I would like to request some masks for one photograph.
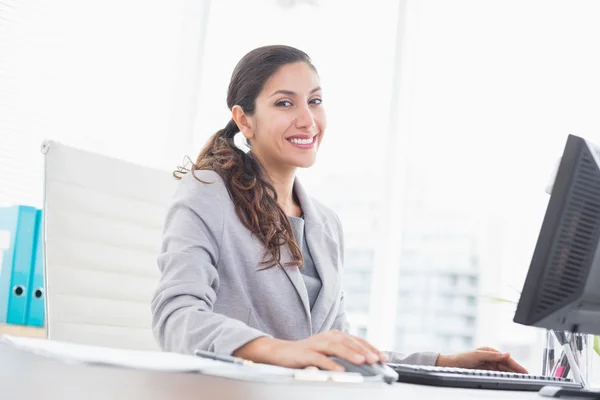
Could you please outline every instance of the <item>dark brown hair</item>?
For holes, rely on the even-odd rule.
[[[293,236],[290,223],[282,208],[278,204],[276,191],[267,178],[263,167],[251,152],[245,153],[234,144],[234,137],[240,130],[232,118],[224,128],[215,133],[209,140],[200,153],[195,164],[189,170],[180,166],[173,174],[178,179],[187,172],[197,170],[213,170],[221,176],[235,205],[237,215],[243,223],[266,247],[263,263],[268,267],[278,265],[283,267],[280,261],[281,247],[288,244],[293,260],[285,266],[303,266],[302,253]],[[255,101],[269,78],[285,65],[300,62],[306,63],[316,71],[307,54],[295,48],[281,45],[274,45],[257,48],[245,55],[236,66],[232,74],[227,93],[227,105],[230,110],[236,105],[240,106],[246,115],[253,115],[255,111]]]

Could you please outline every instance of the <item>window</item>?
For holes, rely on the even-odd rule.
[[[470,328],[475,326],[475,317],[471,316],[468,316],[464,318],[465,320],[465,326]]]
[[[363,326],[359,326],[361,327],[358,327],[357,336],[361,337],[362,338],[366,338],[367,336],[367,328]]]
[[[374,258],[373,249],[368,248],[364,249],[356,248],[349,248],[346,254],[347,263],[354,266],[371,268],[373,266]]]
[[[470,276],[468,277],[470,286],[475,287],[473,286],[477,286],[478,282],[478,277],[476,276]]]
[[[508,298],[519,297],[509,286],[520,288],[524,279],[548,199],[544,190],[569,133],[577,132],[600,144],[600,122],[595,111],[600,109],[600,57],[588,49],[600,47],[600,2],[582,2],[568,6],[536,0],[520,3],[426,0],[407,2],[405,48],[402,67],[404,100],[398,111],[403,138],[401,155],[406,157],[400,168],[406,173],[406,186],[401,189],[406,196],[420,199],[419,206],[407,203],[405,214],[465,215],[461,225],[455,226],[432,223],[425,228],[437,233],[450,226],[454,235],[466,230],[474,239],[473,256],[464,260],[466,264],[477,264],[476,273],[460,283],[469,304],[479,306],[478,316],[493,313],[499,329],[484,329],[476,316],[474,329],[486,333],[477,342],[501,343],[505,334],[533,349],[540,344],[534,332],[519,330],[512,321],[513,312],[485,301],[477,302],[477,296],[494,293],[499,290]],[[538,368],[539,360],[533,356],[519,360],[530,369]],[[474,343],[466,336],[461,345],[470,348]],[[561,22],[563,29],[556,30],[556,20]]]
[[[457,286],[458,280],[458,276],[453,274],[448,276],[449,284],[452,287]]]
[[[473,347],[473,338],[469,336],[465,336],[462,338],[464,349],[468,349]]]
[[[202,22],[203,2],[184,7],[185,0],[169,2],[148,2],[136,0],[110,4],[57,0],[50,2],[11,2],[10,6],[0,8],[0,127],[0,204],[24,204],[41,207],[43,170],[40,148],[44,138],[140,164],[173,170],[189,149],[184,146],[192,130],[179,122],[190,120],[190,115],[174,115],[179,108],[189,112],[189,104],[194,101],[196,66],[193,62],[203,31],[183,26],[184,15],[197,18],[195,24]]]

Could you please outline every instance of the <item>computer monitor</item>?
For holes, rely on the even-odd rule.
[[[600,334],[600,149],[585,139],[574,135],[569,135],[564,148],[529,268],[514,317],[516,323],[561,331],[578,332],[590,334]]]

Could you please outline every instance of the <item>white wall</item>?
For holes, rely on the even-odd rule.
[[[2,100],[6,108],[0,117],[0,153],[2,157],[0,168],[0,203],[22,203],[39,205],[41,200],[41,156],[39,150],[42,139],[48,138],[145,165],[173,169],[185,151],[181,146],[190,132],[172,131],[185,125],[180,122],[183,116],[174,113],[174,108],[190,102],[190,94],[183,89],[181,80],[192,81],[197,72],[189,69],[190,59],[183,56],[198,50],[202,30],[190,31],[186,18],[191,16],[202,17],[203,3],[184,0],[168,1],[122,1],[84,2],[71,0],[39,1],[16,2],[9,16],[14,22],[3,25],[1,65],[6,73],[1,76],[0,86],[11,90],[4,92]]]

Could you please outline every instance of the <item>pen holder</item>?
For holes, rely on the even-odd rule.
[[[560,332],[556,333],[550,330],[546,330],[544,348],[542,356],[542,375],[567,378],[577,380],[572,366],[569,362],[568,357],[564,350],[563,344],[557,339],[557,335],[562,335],[561,338],[568,346],[573,356],[574,361],[584,382],[589,382],[591,366],[593,337],[591,335],[576,333]]]

